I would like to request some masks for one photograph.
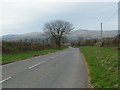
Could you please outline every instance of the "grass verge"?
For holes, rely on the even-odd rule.
[[[80,47],[80,51],[82,52],[85,57],[86,61],[88,64],[88,66],[90,70],[90,79],[91,79],[90,81],[93,87],[98,88],[118,88],[118,51],[112,48],[98,47],[86,46],[82,46],[84,47]]]
[[[17,61],[25,59],[32,57],[46,54],[54,52],[68,48],[64,46],[60,48],[48,49],[41,50],[35,51],[30,51],[18,53],[8,53],[10,54],[3,53],[2,56],[2,64],[5,64]]]

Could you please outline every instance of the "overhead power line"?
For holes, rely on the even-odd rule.
[[[113,13],[110,17],[106,19],[103,23],[105,23],[112,19],[114,15],[115,16],[120,10],[119,8],[115,13]]]

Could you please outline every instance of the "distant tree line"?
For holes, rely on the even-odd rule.
[[[72,46],[101,46],[101,42],[102,44],[102,46],[109,47],[114,47],[112,46],[117,47],[118,47],[119,51],[120,49],[120,35],[118,35],[114,37],[108,37],[102,38],[102,42],[101,39],[85,39],[80,37],[78,40],[71,40],[70,42]]]
[[[15,41],[18,42],[26,42],[37,43],[46,44],[50,44],[51,42],[51,38],[30,38],[32,39],[24,38],[26,39],[20,39]]]
[[[91,39],[87,40],[89,39],[80,38],[77,40],[71,40],[70,42],[72,46],[92,46],[100,40],[98,39]]]
[[[29,39],[29,38],[14,40],[13,41],[1,40],[4,42],[29,42],[34,43],[47,44],[56,44],[54,38],[53,37],[50,37],[46,38],[33,38]],[[63,36],[61,39],[61,45],[65,44],[67,41],[68,40],[66,36]]]

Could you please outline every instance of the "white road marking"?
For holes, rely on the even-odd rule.
[[[35,67],[45,62],[46,61],[43,61],[30,67],[28,68],[30,69]]]
[[[65,54],[69,52],[67,52],[62,53]]]
[[[50,58],[52,58],[52,59],[57,57],[58,55]]]
[[[68,53],[69,52],[65,52],[61,53],[53,57],[51,57],[52,59],[64,54]]]
[[[2,83],[10,79],[11,78],[13,77],[9,77],[1,81],[0,82],[1,83]]]
[[[51,57],[52,59],[56,57]]]
[[[55,58],[61,55],[62,54],[59,54],[53,57],[50,58]]]

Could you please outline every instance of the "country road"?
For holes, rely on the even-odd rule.
[[[53,53],[40,56],[33,57],[31,58],[16,62],[8,64],[2,66],[2,81],[0,81],[1,85],[2,83],[2,88],[88,88],[88,78],[86,68],[83,61],[78,48],[68,48],[68,49]]]

